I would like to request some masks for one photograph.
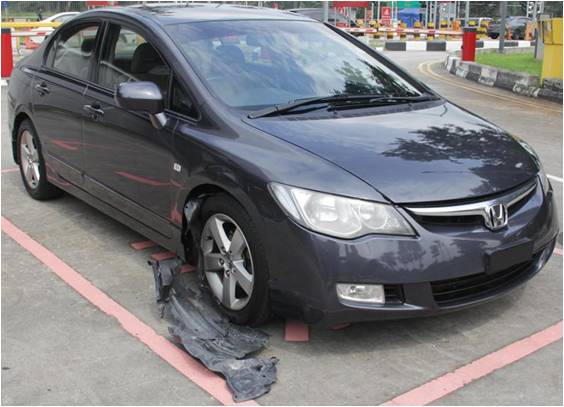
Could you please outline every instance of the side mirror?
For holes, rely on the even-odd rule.
[[[166,125],[167,119],[164,113],[164,101],[159,87],[154,82],[125,82],[118,85],[115,94],[115,100],[118,106],[124,109],[135,111],[140,111],[149,113],[151,122],[156,129],[161,129]]]

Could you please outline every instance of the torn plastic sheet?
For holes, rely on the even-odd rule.
[[[267,359],[247,356],[264,348],[268,342],[268,335],[257,329],[232,324],[221,312],[209,294],[205,292],[192,290],[183,283],[179,272],[181,265],[179,258],[161,261],[150,261],[155,275],[157,302],[165,307],[173,326],[169,327],[169,332],[185,349],[190,354],[201,361],[207,368],[224,376],[236,402],[254,399],[270,391],[271,386],[276,380],[278,359],[274,358]]]

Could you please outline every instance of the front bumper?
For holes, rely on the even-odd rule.
[[[509,224],[505,229],[493,232],[480,225],[424,226],[413,219],[408,212],[403,212],[417,231],[418,237],[368,236],[348,241],[325,236],[306,230],[285,218],[266,222],[270,232],[265,239],[269,259],[271,300],[275,312],[287,317],[300,318],[309,323],[317,323],[330,326],[339,323],[436,315],[480,304],[504,295],[528,280],[541,270],[552,254],[558,232],[558,221],[552,191],[545,195],[539,184],[527,202],[511,215]],[[383,284],[386,288],[387,300],[385,305],[374,305],[343,303],[336,297],[336,283]],[[505,269],[489,273],[486,264],[486,255],[524,241],[532,242],[534,257],[525,263],[511,264]]]

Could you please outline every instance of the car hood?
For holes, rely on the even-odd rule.
[[[435,107],[385,114],[350,117],[314,118],[303,116],[282,116],[271,118],[245,119],[246,123],[328,160],[360,178],[395,203],[418,203],[468,199],[492,194],[509,189],[528,180],[538,172],[537,165],[527,151],[511,136],[489,123],[449,103]]]

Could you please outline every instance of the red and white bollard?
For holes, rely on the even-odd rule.
[[[1,77],[6,78],[10,76],[12,72],[13,66],[12,41],[11,28],[2,28],[1,31]]]

